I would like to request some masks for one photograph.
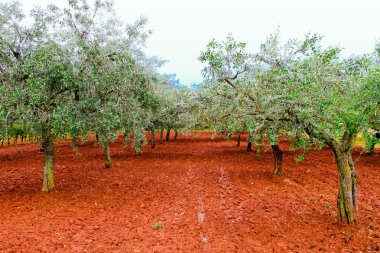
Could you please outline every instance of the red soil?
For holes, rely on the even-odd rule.
[[[147,144],[141,157],[135,157],[130,149],[123,148],[121,142],[112,145],[113,169],[104,169],[103,150],[89,143],[79,148],[79,152],[72,151],[67,140],[56,145],[56,191],[48,195],[41,192],[43,155],[37,145],[23,145],[0,148],[0,252],[318,252],[377,252],[380,247],[380,154],[362,157],[357,165],[359,176],[359,196],[360,224],[351,227],[338,224],[335,205],[338,188],[338,176],[332,153],[327,149],[308,153],[303,163],[294,163],[294,153],[286,152],[284,158],[285,178],[272,178],[273,157],[269,150],[258,161],[254,155],[245,151],[245,142],[238,148],[235,142],[227,142],[221,138],[211,140],[208,133],[202,134],[180,135],[178,140],[167,142],[151,150]]]

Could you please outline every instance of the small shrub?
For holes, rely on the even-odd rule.
[[[162,229],[164,226],[164,222],[163,221],[160,221],[156,222],[154,225],[153,223],[153,228],[156,229]]]

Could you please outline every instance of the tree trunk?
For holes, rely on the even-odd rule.
[[[238,138],[237,146],[240,147],[241,141],[241,133],[240,135],[239,133]]]
[[[348,162],[351,170],[352,178],[352,182],[353,182],[352,186],[353,202],[355,209],[356,213],[358,213],[358,182],[357,184],[358,175],[356,171],[354,166],[354,162],[352,160],[352,154],[350,154]]]
[[[178,136],[178,131],[176,129],[175,131],[174,140],[173,138],[174,142],[177,138]]]
[[[357,222],[358,216],[357,193],[357,174],[355,170],[351,155],[351,150],[347,151],[338,149],[337,150],[333,150],[338,168],[339,174],[339,189],[337,202],[338,216],[340,222],[348,224],[353,224]]]
[[[275,160],[275,164],[273,172],[273,176],[283,176],[282,165],[282,161],[283,153],[279,147],[277,143],[276,145],[271,145],[273,152]]]
[[[112,162],[110,152],[110,143],[108,139],[107,139],[104,144],[104,152],[106,161],[105,163],[105,167],[108,168],[106,169],[111,168],[112,164]]]
[[[250,132],[247,140],[247,152],[252,152],[252,137]]]
[[[151,131],[151,148],[154,149],[156,144],[155,141],[155,131],[153,128]]]
[[[161,128],[160,133],[160,138],[159,143],[162,144],[163,142],[163,138],[164,132],[163,128]]]
[[[42,191],[46,193],[50,193],[50,192],[54,191],[55,186],[54,181],[54,139],[51,133],[50,134],[50,129],[43,129],[44,132],[43,137],[43,141],[44,153],[45,157],[44,159],[43,180],[43,186]]]
[[[247,152],[252,152],[252,142],[250,141],[248,141],[247,148]]]
[[[171,129],[169,127],[167,130],[166,137],[166,141],[169,141],[170,137],[170,133]]]

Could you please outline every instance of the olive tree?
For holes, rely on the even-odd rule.
[[[62,108],[69,105],[70,101],[67,97],[72,86],[72,68],[69,58],[69,51],[56,40],[55,35],[51,28],[56,20],[54,7],[49,7],[47,13],[38,8],[30,14],[34,22],[28,26],[24,22],[25,17],[18,2],[7,4],[2,4],[0,13],[1,21],[1,45],[2,69],[5,73],[6,79],[3,83],[4,97],[7,113],[5,123],[9,125],[11,118],[27,122],[30,133],[41,135],[45,154],[43,177],[43,192],[49,192],[54,190],[54,127],[60,123],[56,116],[60,114]]]
[[[150,32],[143,30],[147,20],[143,18],[131,25],[124,26],[114,17],[112,1],[94,1],[92,5],[83,0],[68,1],[68,5],[61,9],[51,4],[45,8],[38,7],[31,11],[31,25],[27,25],[19,3],[15,2],[1,5],[0,18],[0,28],[1,86],[0,91],[5,100],[0,107],[1,133],[6,136],[10,125],[15,121],[27,122],[28,131],[33,135],[42,136],[42,144],[45,154],[43,191],[50,192],[54,190],[54,140],[56,136],[70,134],[75,138],[81,135],[86,135],[90,129],[101,134],[101,144],[105,147],[106,167],[111,166],[109,142],[116,137],[116,130],[122,130],[128,122],[132,125],[136,136],[142,132],[139,126],[145,117],[141,113],[141,104],[148,88],[148,80],[145,61],[141,48]]]
[[[342,59],[339,55],[340,50],[336,48],[320,49],[315,47],[310,57],[300,60],[295,66],[294,76],[290,80],[292,85],[287,85],[290,95],[287,100],[289,105],[288,114],[294,123],[302,126],[308,135],[322,141],[333,151],[339,174],[339,187],[337,205],[339,221],[350,224],[357,222],[358,217],[357,188],[357,174],[352,157],[352,152],[358,133],[365,131],[369,128],[369,120],[378,108],[379,101],[372,97],[368,96],[373,88],[372,84],[367,81],[368,71],[360,59]]]
[[[148,57],[141,51],[151,31],[146,30],[147,18],[139,18],[135,23],[125,26],[114,17],[112,1],[96,1],[94,5],[89,5],[84,1],[73,1],[63,12],[71,39],[71,43],[75,49],[74,60],[77,73],[76,79],[82,88],[75,90],[76,109],[67,113],[76,113],[75,118],[79,117],[83,123],[81,127],[73,129],[77,131],[76,135],[85,135],[90,131],[96,132],[99,137],[99,143],[103,146],[106,162],[106,168],[111,167],[110,143],[118,137],[117,131],[120,130],[126,133],[133,133],[133,146],[137,154],[141,153],[142,146],[145,141],[144,131],[150,121],[149,113],[152,102],[152,86],[156,68],[162,64],[161,60],[155,57]],[[69,122],[70,127],[79,122]]]
[[[278,88],[277,81],[283,78],[280,76],[281,70],[269,69],[258,61],[259,55],[246,52],[246,44],[237,42],[230,34],[225,41],[219,43],[214,40],[207,45],[207,50],[201,53],[200,60],[207,63],[207,65],[203,72],[206,79],[206,94],[211,102],[207,109],[208,113],[213,116],[208,118],[216,122],[215,128],[219,131],[231,131],[235,132],[246,131],[250,134],[249,141],[254,141],[258,146],[258,156],[262,151],[263,140],[267,139],[273,152],[275,160],[274,166],[273,175],[278,176],[283,175],[282,166],[282,161],[283,153],[278,144],[280,135],[289,135],[299,137],[291,139],[295,146],[301,138],[305,144],[304,148],[311,146],[312,140],[308,140],[302,129],[293,127],[289,122],[289,118],[285,111],[278,113],[280,105],[273,107],[273,103],[276,98],[272,91]],[[290,65],[290,59],[282,64]],[[261,49],[266,49],[263,45]]]
[[[357,175],[352,157],[352,150],[357,133],[368,130],[369,120],[378,110],[378,97],[372,95],[376,88],[375,83],[368,80],[369,67],[365,56],[348,59],[342,59],[339,54],[341,49],[334,47],[323,49],[320,45],[321,37],[316,35],[307,35],[303,41],[291,40],[283,46],[280,42],[278,32],[268,38],[257,53],[249,56],[243,51],[245,44],[237,43],[231,38],[221,44],[214,41],[209,44],[207,50],[201,54],[201,60],[208,63],[205,73],[219,83],[225,83],[244,99],[253,102],[245,110],[245,115],[254,115],[263,128],[276,130],[269,133],[274,134],[279,129],[283,131],[296,131],[293,135],[300,136],[298,144],[305,147],[311,147],[313,143],[317,144],[324,143],[333,151],[339,173],[340,182],[337,203],[339,220],[345,223],[351,224],[356,222],[358,210],[357,199]]]

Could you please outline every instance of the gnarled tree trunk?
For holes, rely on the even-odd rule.
[[[357,174],[355,170],[351,155],[351,150],[346,150],[339,148],[333,150],[338,168],[339,174],[339,187],[337,203],[338,215],[339,221],[348,224],[353,224],[357,222],[358,218],[358,213],[357,196],[358,192],[357,179]]]
[[[110,143],[108,139],[107,139],[104,144],[104,147],[105,161],[106,159],[105,163],[105,167],[108,168],[106,169],[111,168],[112,164],[111,156],[110,151]]]
[[[241,143],[241,135],[239,132],[238,136],[238,140],[237,145],[239,147]]]
[[[175,132],[174,139],[172,140],[176,140],[178,136],[178,131],[176,129]]]
[[[282,161],[283,153],[278,145],[278,144],[274,145],[271,145],[271,149],[272,148],[275,160],[275,164],[273,172],[273,176],[283,176],[282,165]]]
[[[48,193],[53,192],[55,187],[54,178],[54,138],[52,134],[50,133],[50,129],[48,128],[43,127],[43,142],[42,146],[44,147],[44,158],[43,179],[43,184],[42,191]]]
[[[170,133],[171,129],[169,127],[167,130],[166,137],[166,141],[169,141],[170,137]]]

